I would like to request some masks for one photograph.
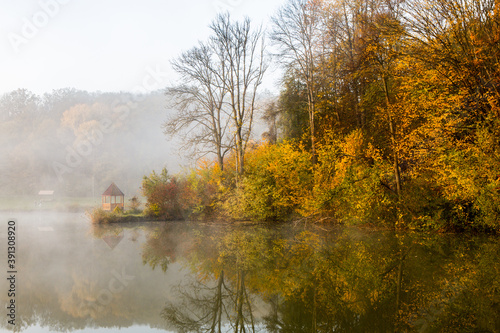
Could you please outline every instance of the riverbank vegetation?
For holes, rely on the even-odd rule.
[[[99,207],[86,211],[86,214],[92,224],[103,224],[118,223],[137,222],[141,222],[151,220],[150,218],[145,215],[141,212],[136,212],[129,210],[125,211],[117,207],[112,211],[107,211]]]
[[[124,208],[117,206],[111,211],[105,210],[101,207],[95,207],[91,209],[86,210],[86,214],[92,224],[105,224],[116,223],[139,222],[147,221],[152,219],[146,214],[145,215],[141,207],[141,202],[137,195],[128,200],[128,205]]]
[[[173,214],[178,217],[268,220],[310,219],[335,221],[350,224],[366,223],[395,227],[446,230],[499,230],[500,212],[500,65],[500,5],[490,0],[458,1],[454,0],[424,1],[347,0],[315,1],[289,0],[274,17],[269,39],[284,70],[280,97],[266,106],[264,117],[270,127],[263,140],[256,142],[249,139],[252,118],[240,118],[248,130],[238,139],[230,122],[237,103],[244,104],[248,97],[231,94],[243,83],[233,80],[240,72],[230,60],[245,47],[222,38],[221,32],[241,33],[243,25],[231,21],[227,15],[217,17],[211,27],[213,34],[205,45],[224,52],[199,54],[205,44],[181,56],[180,61],[190,56],[191,62],[176,62],[175,70],[184,70],[183,92],[174,96],[186,107],[218,120],[215,132],[208,128],[204,139],[191,143],[216,144],[217,157],[213,163],[208,159],[201,160],[196,168],[181,175],[170,176],[166,171],[143,178],[148,210],[154,216]],[[194,93],[220,97],[217,104],[193,99]],[[192,131],[197,125],[195,116],[193,122],[184,124]],[[178,119],[173,118],[165,124],[170,130]]]

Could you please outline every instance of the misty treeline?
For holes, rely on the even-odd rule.
[[[24,89],[19,89],[0,96],[0,146],[1,156],[0,173],[3,196],[21,195],[36,195],[41,190],[54,190],[56,196],[71,196],[90,197],[94,195],[98,199],[111,182],[115,182],[129,198],[139,193],[141,177],[152,169],[164,167],[168,161],[170,167],[176,167],[174,160],[178,158],[170,153],[170,146],[161,132],[160,124],[165,118],[165,97],[162,92],[154,92],[143,95],[136,95],[128,93],[92,93],[71,89],[60,89],[40,96]]]
[[[182,76],[182,84],[168,89],[180,112],[165,123],[166,132],[184,134],[186,145],[201,154],[212,152],[216,158],[206,157],[190,173],[172,176],[165,172],[143,178],[151,194],[147,205],[155,208],[155,215],[270,220],[286,220],[292,218],[341,221],[347,223],[370,223],[413,228],[498,230],[500,208],[500,65],[500,4],[492,0],[288,0],[272,18],[272,23],[264,34],[248,20],[240,22],[232,21],[228,15],[217,16],[211,25],[212,36],[173,60],[173,67]],[[270,125],[261,142],[248,141],[255,115],[252,97],[270,60],[284,68],[280,96],[263,108],[263,119]]]

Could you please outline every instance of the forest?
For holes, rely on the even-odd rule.
[[[173,174],[166,169],[144,176],[142,187],[148,214],[165,218],[254,220],[259,221],[329,221],[353,225],[361,224],[396,228],[449,231],[499,231],[500,204],[500,93],[500,4],[492,0],[307,0],[289,0],[274,14],[270,27],[255,27],[250,20],[233,21],[228,13],[217,16],[210,26],[212,35],[171,62],[182,80],[166,90],[177,113],[165,122],[164,129],[168,135],[181,135],[186,148],[200,156],[197,166],[181,174]],[[255,100],[269,64],[277,64],[283,69],[282,86],[278,97],[262,106]],[[260,141],[252,137],[253,123],[260,114],[269,126]]]
[[[52,91],[41,96],[24,89],[20,89],[4,94],[0,99],[0,153],[2,157],[0,164],[0,182],[2,186],[2,197],[17,197],[36,196],[40,190],[53,190],[56,198],[67,197],[94,197],[100,202],[101,193],[114,181],[129,198],[140,193],[141,177],[152,169],[166,167],[180,171],[181,160],[172,148],[174,143],[167,141],[161,132],[160,125],[168,112],[165,107],[165,95],[160,91],[147,94],[89,92],[66,88]]]
[[[96,197],[113,181],[130,197],[143,194],[146,214],[159,219],[286,221],[336,222],[351,225],[359,224],[408,229],[452,231],[468,230],[498,232],[500,223],[500,5],[493,0],[287,0],[265,27],[256,25],[250,19],[234,20],[229,13],[217,15],[209,26],[211,35],[171,61],[179,80],[167,88],[145,94],[88,92],[65,87],[40,96],[22,88],[0,96],[0,122],[1,182],[4,196],[36,195],[40,190],[55,190],[59,196]],[[276,66],[281,69],[280,92],[270,98],[262,83]],[[196,158],[196,165],[183,171],[177,153]]]

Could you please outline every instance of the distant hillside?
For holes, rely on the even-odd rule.
[[[144,95],[135,95],[128,93],[92,93],[70,89],[55,90],[50,94],[39,96],[23,89],[19,89],[1,96],[0,101],[0,183],[5,195],[32,195],[43,189],[55,190],[58,194],[68,196],[85,196],[100,195],[113,180],[127,195],[132,196],[138,192],[143,175],[149,174],[153,169],[160,169],[165,166],[171,172],[178,172],[182,163],[175,148],[175,143],[167,140],[161,127],[168,114],[165,95],[160,91]]]

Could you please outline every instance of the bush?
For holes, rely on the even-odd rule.
[[[221,212],[219,210],[221,205],[222,195],[226,189],[224,185],[224,180],[223,173],[218,164],[202,159],[194,170],[193,168],[186,178],[184,188],[182,192],[183,201],[187,206],[190,218],[203,219],[207,219],[218,218]]]
[[[298,212],[306,198],[311,194],[312,184],[312,166],[310,154],[304,150],[302,146],[285,142],[276,145],[264,144],[259,146],[254,150],[247,153],[244,176],[228,197],[225,203],[225,208],[233,218],[248,218],[258,220],[283,220]]]
[[[117,206],[113,209],[112,213],[115,215],[122,215],[123,213],[123,209],[121,207]]]
[[[192,199],[191,190],[187,181],[179,177],[169,175],[165,167],[159,175],[154,170],[149,177],[144,176],[142,184],[142,191],[147,200],[145,213],[152,217],[168,220],[181,219],[185,219],[192,207]]]
[[[141,202],[137,196],[134,196],[128,200],[129,202],[129,206],[131,213],[138,213],[142,210],[140,210]]]
[[[341,139],[330,139],[318,148],[318,163],[315,169],[314,193],[308,199],[304,206],[303,215],[325,214],[335,218],[336,220],[351,224],[371,222],[393,222],[395,216],[394,212],[395,196],[390,190],[391,166],[384,162],[379,151],[367,140],[361,131],[357,130]]]
[[[96,208],[91,211],[87,211],[86,213],[89,217],[92,223],[95,224],[105,224],[118,222],[120,214],[116,214],[114,210],[113,212],[103,210],[100,206],[99,208]],[[115,211],[117,207],[116,206]]]

